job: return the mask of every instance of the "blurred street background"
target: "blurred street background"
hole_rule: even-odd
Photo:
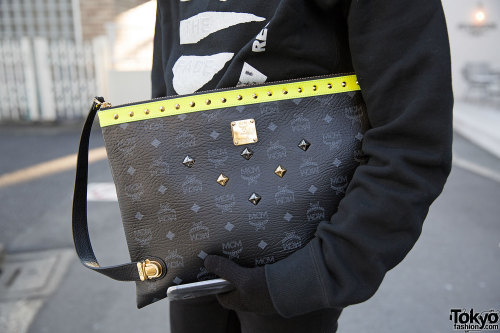
[[[150,76],[156,2],[140,0],[0,0],[0,333],[49,332],[130,332],[150,330],[170,332],[168,316],[169,303],[166,299],[137,311],[135,304],[135,285],[112,280],[84,268],[76,257],[71,234],[71,212],[76,154],[83,120],[95,95],[99,95],[117,105],[125,102],[149,99],[151,94]],[[419,241],[401,264],[388,273],[376,295],[365,303],[346,307],[339,321],[339,333],[426,332],[453,332],[453,324],[449,318],[451,309],[473,309],[478,312],[500,309],[500,1],[443,0],[451,44],[455,100],[454,123],[453,169],[442,194],[432,205]],[[92,159],[89,169],[89,226],[94,249],[101,264],[110,265],[128,262],[129,257],[117,202],[99,128],[96,123],[91,139]]]

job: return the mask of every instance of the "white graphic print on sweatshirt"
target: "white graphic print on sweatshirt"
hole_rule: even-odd
[[[177,94],[188,94],[196,92],[211,80],[219,72],[224,68],[227,62],[233,58],[234,53],[228,52],[217,53],[217,54],[201,56],[189,55],[181,55],[177,60],[172,68],[173,76],[172,82],[173,87]],[[226,12],[206,11],[180,21],[179,26],[179,30],[180,44],[195,44],[210,35],[224,29],[244,23],[257,22],[265,21],[265,18],[248,13]],[[245,62],[237,86],[257,83],[262,83],[267,80],[267,76]],[[252,46],[252,51],[257,52],[261,52],[265,51],[267,35],[267,24],[257,36]]]
[[[261,32],[256,36],[256,40],[253,42],[252,49],[253,52],[263,52],[265,51],[267,36],[268,31],[267,27],[269,23],[261,30]]]
[[[204,56],[182,56],[177,60],[172,69],[173,73],[173,87],[178,94],[189,94],[195,92],[211,80],[225,65],[233,57],[234,53],[226,52]]]
[[[198,42],[213,33],[242,23],[257,22],[264,21],[265,18],[246,13],[228,12],[221,12],[209,11],[207,12],[203,12],[189,18],[181,21],[179,26],[180,40],[180,44],[193,44]]]
[[[243,66],[237,86],[253,84],[263,83],[267,80],[267,76],[262,73],[247,63],[245,62]]]

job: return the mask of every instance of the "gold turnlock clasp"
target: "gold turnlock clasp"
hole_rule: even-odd
[[[234,145],[238,146],[248,144],[255,143],[258,141],[256,129],[255,120],[253,119],[244,119],[246,120],[231,121],[231,128],[233,140]]]
[[[147,259],[145,260],[137,263],[138,270],[141,282],[142,281],[144,281],[148,279],[154,279],[160,277],[162,274],[162,266],[159,262],[152,260]]]

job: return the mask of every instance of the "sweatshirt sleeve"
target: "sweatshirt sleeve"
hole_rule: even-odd
[[[166,96],[166,87],[164,75],[163,56],[162,48],[163,40],[162,42],[161,19],[160,5],[158,1],[157,5],[155,27],[154,33],[153,48],[152,70],[151,73],[152,98],[162,97]]]
[[[367,300],[376,292],[387,271],[393,268],[406,256],[417,240],[430,205],[441,192],[451,169],[452,117],[453,100],[449,43],[443,10],[440,0],[417,1],[411,0],[352,0],[348,6],[347,22],[352,61],[366,105],[371,128],[364,135],[362,148],[369,160],[357,168],[336,213],[330,219],[319,224],[314,237],[307,245],[281,261],[266,266],[266,278],[273,303],[280,314],[288,318],[324,308],[341,308]]]

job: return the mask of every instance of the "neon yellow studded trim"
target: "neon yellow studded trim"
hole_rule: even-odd
[[[121,107],[119,106],[109,109],[104,109],[98,112],[101,127],[131,122],[208,110],[268,102],[339,93],[360,90],[357,80],[356,75],[350,75],[310,80],[286,82],[277,84],[243,88],[238,88],[188,96],[162,99],[154,101],[147,101]]]

